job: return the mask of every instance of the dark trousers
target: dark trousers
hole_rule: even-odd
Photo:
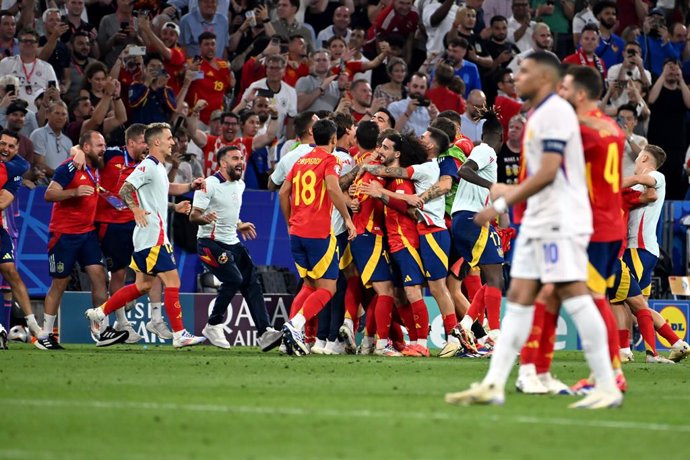
[[[215,304],[207,322],[211,325],[217,325],[222,323],[228,306],[238,290],[243,296],[248,306],[253,320],[260,335],[264,333],[270,324],[261,286],[259,282],[253,262],[245,246],[241,243],[229,245],[206,238],[198,239],[198,253],[202,258],[204,264],[222,284],[219,289]]]
[[[339,328],[343,325],[345,310],[344,300],[347,284],[347,282],[342,272],[340,272],[337,282],[336,292],[330,301],[325,306],[318,315],[318,322],[317,339],[334,341],[338,338]]]

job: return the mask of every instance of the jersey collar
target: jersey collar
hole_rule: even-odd
[[[157,166],[160,163],[158,159],[152,155],[149,155],[145,158],[151,159]]]
[[[219,171],[214,174],[214,175],[219,181],[221,184],[227,181],[222,174],[221,175],[220,171]]]

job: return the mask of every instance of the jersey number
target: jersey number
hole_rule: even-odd
[[[608,147],[607,155],[604,168],[604,180],[611,185],[613,193],[618,193],[620,190],[620,156],[618,146],[616,143],[610,143]],[[586,165],[587,184],[589,189],[590,199],[594,201],[594,192],[591,175],[592,164],[589,161]]]
[[[309,170],[303,173],[300,171],[293,177],[292,182],[295,188],[294,201],[295,206],[300,206],[300,201],[305,205],[310,205],[314,202],[316,195],[315,185],[316,183],[316,176],[314,171]]]

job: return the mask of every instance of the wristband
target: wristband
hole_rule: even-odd
[[[263,23],[265,24],[270,22],[271,21],[270,18],[265,18],[267,19],[263,19],[262,22]]]
[[[278,120],[279,117],[277,116],[271,116],[270,119],[273,120]]]
[[[500,197],[494,201],[492,205],[493,209],[500,214],[502,214],[506,212],[508,208],[508,206],[505,198],[504,197]]]

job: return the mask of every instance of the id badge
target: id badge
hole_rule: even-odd
[[[102,198],[106,200],[109,204],[119,211],[123,211],[124,210],[129,208],[119,197],[114,194],[110,192],[105,190],[101,190],[99,194]]]

